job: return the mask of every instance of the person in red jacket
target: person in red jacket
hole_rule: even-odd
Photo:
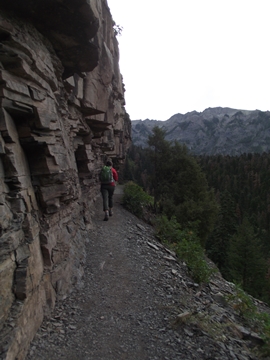
[[[106,166],[111,168],[112,173],[113,181],[109,183],[102,183],[101,181],[101,186],[100,190],[102,194],[103,202],[103,210],[105,213],[104,221],[108,221],[109,217],[113,215],[113,196],[115,188],[115,182],[118,181],[118,175],[117,171],[113,168],[112,163],[111,161],[106,161]]]

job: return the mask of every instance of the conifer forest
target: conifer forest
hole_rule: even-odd
[[[218,267],[224,278],[238,285],[249,294],[270,304],[270,153],[246,153],[239,156],[220,155],[210,156],[206,155],[194,156],[189,152],[185,145],[165,141],[165,131],[155,127],[148,140],[148,147],[144,148],[132,146],[129,152],[125,169],[125,179],[134,181],[154,198],[154,210],[163,214],[170,218],[175,218],[182,228],[195,231],[206,254]]]

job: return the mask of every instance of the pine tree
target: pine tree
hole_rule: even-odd
[[[212,233],[208,239],[206,245],[207,254],[214,262],[218,267],[224,277],[228,279],[229,275],[228,253],[229,247],[229,243],[232,236],[236,233],[237,229],[237,218],[235,209],[236,209],[235,203],[231,195],[227,190],[220,194],[220,205],[218,217],[214,231]]]
[[[159,128],[153,128],[153,135],[149,137],[148,143],[153,149],[152,157],[154,165],[153,180],[154,195],[156,208],[166,214],[170,219],[173,215],[184,228],[193,227],[197,232],[203,246],[210,231],[212,230],[217,212],[217,206],[213,192],[209,190],[206,178],[195,158],[190,155],[186,146],[176,142],[172,144],[165,140],[165,132]]]
[[[243,289],[252,295],[259,298],[263,297],[267,286],[266,273],[266,263],[263,257],[260,240],[255,236],[254,231],[252,226],[245,216],[241,225],[240,225],[236,234],[231,238],[228,255],[230,274],[230,280],[235,282],[241,285]]]
[[[170,143],[165,140],[165,136],[166,132],[162,129],[156,126],[152,130],[152,135],[149,136],[148,143],[150,150],[149,154],[152,161],[152,166],[153,172],[151,169],[147,169],[150,175],[151,186],[153,190],[154,202],[154,207],[158,212],[158,204],[166,189],[167,177],[166,179],[167,168],[170,161],[171,156],[170,149]]]

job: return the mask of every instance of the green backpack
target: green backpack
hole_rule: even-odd
[[[103,166],[103,167],[100,173],[100,179],[101,183],[106,184],[112,183],[114,181],[112,172],[110,167],[107,166]]]

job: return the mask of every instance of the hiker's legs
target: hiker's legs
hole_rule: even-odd
[[[107,221],[109,215],[112,216],[113,198],[114,188],[116,187],[109,185],[102,185],[101,190],[102,195],[103,199],[103,211],[105,212],[105,216],[104,220]]]
[[[103,201],[103,211],[108,211],[109,207],[108,199],[109,197],[108,189],[104,186],[103,187],[102,185],[101,190]]]
[[[103,186],[102,185],[101,190],[103,201],[103,210],[105,213],[104,221],[107,221],[109,218],[108,201],[109,193],[107,188]]]
[[[114,186],[110,186],[110,188],[108,190],[108,204],[109,208],[113,208],[113,196],[115,187]]]
[[[112,216],[113,201],[113,197],[115,186],[111,186],[109,190],[108,188],[108,199],[109,211],[109,215]]]

